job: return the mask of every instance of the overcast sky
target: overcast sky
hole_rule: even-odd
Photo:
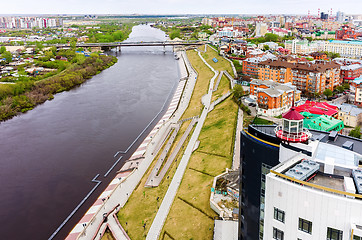
[[[217,0],[121,0],[28,0],[2,0],[0,14],[135,14],[133,13],[142,14],[275,14],[279,13],[284,14],[307,14],[309,9],[312,14],[316,15],[319,9],[326,12],[333,8],[333,15],[339,10],[349,14],[362,14],[362,0]]]

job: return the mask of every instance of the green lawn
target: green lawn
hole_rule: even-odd
[[[101,239],[102,240],[115,240],[115,239],[110,230],[107,228],[104,234]]]
[[[188,107],[184,114],[183,113],[182,119],[184,119],[198,115],[200,115],[203,108],[201,101],[201,97],[207,93],[210,80],[212,78],[214,74],[203,62],[198,55],[199,54],[195,51],[187,51],[187,55],[191,63],[194,68],[198,73],[198,76],[194,90]]]
[[[161,234],[165,231],[171,235],[174,239],[212,239],[214,222],[212,218],[217,215],[210,207],[209,198],[210,198],[211,188],[214,176],[219,175],[227,169],[231,167],[236,123],[237,119],[237,106],[230,97],[223,102],[216,106],[214,110],[209,113],[199,137],[200,143],[199,147],[192,155],[181,184]],[[189,220],[192,216],[192,221]]]
[[[220,81],[220,83],[218,87],[217,91],[213,92],[212,97],[212,102],[216,100],[228,92],[231,88],[229,79],[224,75],[223,75]],[[217,77],[215,80],[215,85],[216,83]]]
[[[233,72],[232,67],[230,62],[226,60],[218,54],[215,50],[211,49],[212,48],[208,46],[207,49],[207,53],[201,52],[201,54],[203,57],[207,62],[209,64],[216,70],[218,71],[222,71],[224,70],[228,71],[231,76],[233,76]],[[219,61],[216,63],[211,59],[215,58]],[[204,51],[204,47],[203,46],[201,51]]]
[[[145,238],[160,205],[176,170],[176,166],[180,161],[183,152],[181,150],[177,157],[177,162],[172,164],[164,179],[158,187],[152,188],[145,188],[144,185],[156,162],[159,154],[157,155],[146,173],[142,178],[140,183],[130,197],[126,204],[117,214],[119,221],[131,239],[145,239]],[[173,149],[179,141],[182,135],[185,131],[191,121],[191,120],[183,123],[176,137],[171,149]],[[143,227],[143,223],[147,223],[145,229]],[[186,141],[184,146],[186,147],[188,141]],[[158,153],[162,152],[163,148]],[[160,199],[157,201],[157,196]]]

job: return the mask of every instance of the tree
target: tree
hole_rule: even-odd
[[[264,51],[266,51],[270,49],[271,48],[267,45],[264,45],[263,48]]]
[[[268,42],[275,42],[279,41],[279,36],[275,34],[271,33],[266,33],[265,36],[265,40]]]
[[[336,86],[336,90],[339,94],[340,93],[344,91],[344,87],[342,86],[338,86],[337,88]]]
[[[236,84],[232,90],[233,97],[237,100],[241,98],[243,96],[244,92],[244,91],[241,85],[237,84],[237,86]]]
[[[2,53],[2,57],[5,58],[6,62],[8,63],[12,61],[12,54],[8,51],[6,51]]]
[[[356,126],[353,130],[350,131],[349,136],[357,138],[361,138],[361,134],[360,130],[361,132],[360,126]]]
[[[326,90],[322,93],[328,98],[330,97],[334,94],[333,93],[330,89],[324,89]]]
[[[180,38],[180,29],[173,29],[169,35],[169,36],[171,39],[172,40],[176,38]]]
[[[5,46],[1,46],[0,50],[0,54],[4,53],[6,51],[6,47]]]

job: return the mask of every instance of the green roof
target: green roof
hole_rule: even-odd
[[[303,121],[303,126],[306,128],[315,130],[330,131],[339,131],[343,129],[344,127],[343,121],[334,118],[326,115],[321,115],[313,114],[306,112],[301,112],[301,114],[305,117]]]

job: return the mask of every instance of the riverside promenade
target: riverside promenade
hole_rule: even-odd
[[[188,60],[185,52],[179,52],[180,61],[179,61],[181,77],[175,93],[165,114],[141,144],[107,187],[67,236],[66,240],[81,239],[101,239],[106,228],[108,227],[116,239],[129,239],[127,235],[122,228],[115,216],[116,212],[125,205],[133,191],[139,183],[153,160],[154,156],[157,151],[160,142],[162,142],[167,134],[167,130],[171,124],[177,123],[185,110],[188,106],[197,78],[197,74]]]
[[[189,161],[195,145],[207,116],[211,102],[212,93],[213,91],[214,81],[218,75],[218,72],[213,69],[203,58],[199,51],[199,56],[203,61],[214,73],[214,75],[210,81],[209,85],[209,89],[207,94],[203,96],[203,100],[204,108],[189,142],[186,148],[183,156],[176,171],[168,189],[157,213],[154,219],[147,235],[146,240],[157,240],[159,237],[162,229],[175,197],[178,189],[180,185],[188,163]]]

